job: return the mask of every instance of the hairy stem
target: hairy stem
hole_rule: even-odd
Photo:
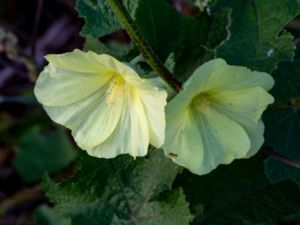
[[[295,160],[290,159],[278,153],[277,153],[270,149],[265,148],[265,149],[262,150],[262,152],[286,164],[294,167],[300,169],[300,162],[299,162]]]
[[[134,22],[120,0],[107,0],[111,8],[119,19],[126,29],[131,38],[135,43],[141,52],[144,58],[151,68],[175,90],[178,92],[181,90],[181,83],[173,77],[173,76],[164,65],[157,56],[138,30]]]

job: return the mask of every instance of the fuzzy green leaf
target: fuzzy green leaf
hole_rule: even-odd
[[[140,158],[134,160],[128,156],[120,156],[115,159],[108,160],[92,158],[85,155],[81,161],[81,168],[75,176],[69,180],[60,184],[55,184],[48,179],[45,183],[45,190],[51,201],[55,203],[56,209],[72,219],[72,225],[121,224],[137,224],[157,225],[164,224],[181,225],[188,224],[192,218],[188,208],[183,192],[179,189],[172,191],[168,191],[175,177],[178,172],[179,168],[163,155],[160,150],[153,150],[150,154],[149,158]]]
[[[76,8],[80,16],[84,18],[85,24],[81,32],[82,36],[91,36],[97,38],[114,32],[122,28],[122,27],[116,16],[110,8],[106,0],[77,0]],[[124,3],[129,12],[133,15],[137,6],[137,0],[125,0]]]
[[[285,25],[300,13],[300,0],[246,0],[242,1],[238,0],[231,1],[225,0],[217,0],[216,4],[211,9],[212,13],[228,7],[232,10],[231,15],[231,23],[229,27],[229,35],[227,40],[217,48],[217,57],[223,58],[230,64],[246,66],[254,70],[269,72],[275,69],[279,62],[293,59],[295,47],[293,43],[293,36],[285,31],[282,31]]]

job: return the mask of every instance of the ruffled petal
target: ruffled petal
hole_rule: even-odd
[[[248,158],[252,156],[256,153],[257,153],[261,146],[263,145],[264,141],[264,135],[263,137],[264,131],[264,125],[261,119],[257,121],[253,118],[250,117],[246,115],[248,114],[242,114],[238,112],[233,111],[227,108],[225,108],[221,106],[216,105],[213,107],[220,112],[227,116],[234,121],[235,121],[241,125],[247,133],[249,138],[251,142],[251,147],[245,157]]]
[[[128,88],[124,96],[124,101],[122,110],[122,114],[118,124],[113,132],[107,140],[93,148],[92,149],[88,149],[88,153],[93,156],[103,158],[112,158],[118,155],[123,154],[129,154],[134,157],[139,156],[143,156],[147,154],[149,139],[148,123],[143,106],[142,102],[136,89],[134,88]]]
[[[166,91],[162,90],[150,85],[146,80],[142,80],[142,82],[135,84],[135,88],[138,89],[140,98],[143,104],[148,123],[149,129],[149,134],[150,142],[154,147],[159,148],[163,145],[165,137],[165,110],[167,95]]]
[[[48,114],[54,121],[67,127],[72,130],[72,134],[75,140],[79,147],[86,149],[93,147],[107,139],[109,135],[111,135],[116,126],[119,121],[122,110],[122,98],[116,98],[113,104],[109,103],[107,100],[107,92],[110,86],[106,86],[101,88],[96,92],[92,95],[80,101],[68,105],[57,107],[48,106],[44,106],[44,107]]]
[[[187,168],[196,173],[200,173],[199,168],[203,162],[204,156],[204,150],[201,136],[195,119],[190,108],[185,109],[179,114],[171,116],[168,112],[168,110],[172,110],[172,107],[167,108],[167,127],[166,131],[167,133],[165,143],[163,146],[164,151],[167,156],[172,158],[172,160],[178,164]]]
[[[233,66],[227,65],[223,59],[215,59],[201,65],[186,82],[183,87],[186,89],[186,94],[192,97],[196,95],[201,92],[212,90],[238,90],[246,88],[257,87],[261,87],[266,90],[270,90],[274,84],[274,80],[269,74],[250,70],[245,67],[237,66]]]
[[[247,88],[239,90],[232,91],[228,91],[224,90],[217,92],[209,92],[208,97],[210,102],[215,105],[219,105],[224,111],[228,111],[228,115],[232,114],[233,120],[236,113],[254,122],[256,122],[260,119],[263,112],[267,107],[270,104],[274,102],[274,98],[263,89],[259,87],[255,87],[251,88]]]
[[[260,118],[261,118],[263,112],[267,107],[270,104],[274,102],[274,98],[263,89],[259,87],[254,87],[241,90],[233,91],[223,91],[212,93],[210,97],[213,107],[226,115],[233,120],[239,123],[246,131],[251,141],[251,149],[249,150],[248,157],[254,155],[259,149],[262,145],[264,140],[263,135],[264,130],[264,126]]]
[[[212,170],[216,168],[220,164],[227,164],[231,163],[235,159],[242,158],[246,156],[251,146],[250,140],[245,130],[237,123],[228,118],[227,116],[213,109],[209,108],[204,112],[199,112],[194,109],[193,113],[201,135],[203,143],[204,154],[204,158],[202,162],[195,171],[191,169],[191,171],[199,175],[208,173]],[[200,152],[203,149],[199,149]]]
[[[216,89],[223,90],[238,90],[246,88],[259,87],[260,87],[267,91],[271,89],[274,85],[274,81],[272,77],[268,74],[263,72],[252,71],[249,69],[245,67],[239,66],[231,66],[227,65],[227,68],[221,73],[216,73],[216,77],[213,79],[218,80],[218,84],[216,85]]]
[[[54,65],[59,68],[75,72],[84,73],[88,73],[97,74],[104,69],[104,70],[108,70],[113,71],[113,70],[114,69],[109,66],[114,63],[115,59],[109,55],[103,54],[100,55],[90,51],[86,52],[76,49],[74,51],[62,54],[52,54],[48,55],[45,57],[49,63]]]
[[[251,147],[246,156],[244,157],[247,158],[251,157],[254,155],[259,151],[264,142],[264,132],[265,128],[264,124],[262,120],[260,120],[256,123],[258,124],[251,124],[247,125],[242,123],[239,123],[243,126],[247,133],[251,142]]]
[[[141,79],[135,71],[129,66],[117,60],[111,56],[106,54],[97,54],[91,51],[85,52],[77,49],[72,52],[61,54],[56,54],[48,55],[45,57],[49,63],[54,65],[62,69],[83,73],[100,74],[106,75],[107,74],[115,75],[117,74],[121,76],[130,83],[131,80],[136,80],[137,82]]]
[[[86,73],[82,73],[61,69],[57,67],[50,63],[40,74],[35,86],[34,91],[36,98],[37,96],[38,101],[47,106],[62,106],[70,104],[83,99],[87,97],[93,93],[98,89],[107,84],[112,77],[111,75],[104,76],[100,75],[97,76]]]

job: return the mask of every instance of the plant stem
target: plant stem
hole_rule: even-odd
[[[286,164],[296,168],[300,169],[300,162],[298,162],[298,161],[287,158],[284,156],[278,153],[277,153],[270,149],[269,149],[266,148],[262,150],[262,152]]]
[[[172,88],[178,92],[181,90],[181,83],[173,77],[173,76],[164,65],[157,56],[138,30],[134,22],[120,0],[107,0],[107,1],[111,8],[122,23],[126,29],[131,38],[135,43],[141,52],[144,58],[149,65],[154,71],[160,75],[162,79],[166,81]]]

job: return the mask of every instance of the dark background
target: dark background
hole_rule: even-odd
[[[37,208],[42,204],[48,204],[47,200],[41,190],[41,186],[39,182],[25,182],[21,177],[13,164],[15,156],[15,148],[19,145],[20,137],[26,130],[29,127],[36,124],[42,124],[46,127],[53,126],[51,122],[36,101],[33,95],[32,91],[36,77],[45,64],[44,55],[51,53],[57,53],[69,51],[75,48],[82,48],[83,40],[79,34],[83,21],[79,18],[75,9],[75,0],[53,0],[49,1],[37,0],[0,0],[0,225],[14,225],[47,224],[36,220],[44,221],[37,218]],[[1,209],[5,206],[7,210]]]

